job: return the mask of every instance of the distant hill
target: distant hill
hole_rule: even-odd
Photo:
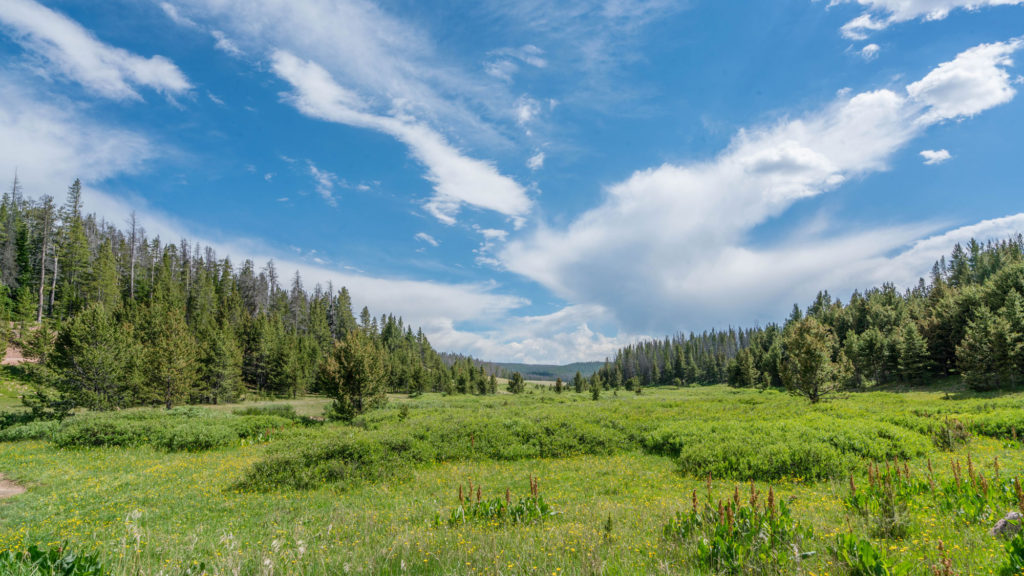
[[[585,377],[589,377],[604,365],[604,361],[586,362],[579,362],[563,365],[490,362],[469,357],[455,353],[445,352],[439,354],[442,360],[449,368],[457,361],[470,358],[476,366],[484,369],[487,374],[493,374],[500,378],[507,378],[514,372],[519,372],[526,380],[545,381],[553,381],[560,377],[563,381],[572,379],[578,370]]]
[[[578,362],[565,365],[524,364],[520,363],[491,363],[507,373],[518,372],[527,380],[540,380],[553,381],[560,377],[563,381],[571,380],[578,370],[585,377],[589,377],[602,366],[605,362]]]

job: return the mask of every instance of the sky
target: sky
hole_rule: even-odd
[[[775,322],[825,289],[845,301],[852,291],[889,282],[911,287],[957,242],[1004,238],[1024,231],[1024,102],[1018,95],[1024,80],[1024,0],[786,0],[738,3],[709,0],[457,0],[427,3],[404,0],[0,0],[0,183],[18,178],[26,195],[63,197],[74,178],[83,180],[85,208],[120,226],[134,209],[148,234],[170,242],[186,236],[233,260],[273,261],[282,278],[300,272],[307,290],[318,283],[349,287],[356,308],[399,315],[424,330],[436,348],[495,361],[559,363],[603,359],[637,338]]]

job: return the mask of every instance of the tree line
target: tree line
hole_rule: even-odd
[[[392,314],[375,317],[365,306],[356,318],[348,289],[318,284],[308,291],[298,271],[284,283],[272,260],[261,267],[248,259],[236,267],[228,257],[219,258],[213,249],[183,239],[175,243],[148,236],[133,214],[122,228],[83,211],[82,184],[76,179],[59,207],[52,197],[25,198],[17,178],[0,200],[0,284],[0,350],[5,350],[7,340],[13,338],[27,357],[39,361],[25,368],[40,387],[29,401],[53,406],[111,409],[143,405],[233,402],[245,396],[298,396],[312,392],[334,395],[339,416],[361,411],[384,400],[386,392],[495,393],[496,380],[470,359],[446,363],[422,333]]]
[[[689,385],[727,382],[733,386],[788,388],[815,401],[835,390],[893,383],[924,384],[945,376],[958,375],[974,390],[1009,389],[1024,382],[1024,238],[1021,234],[1001,241],[982,243],[975,240],[955,245],[949,258],[943,257],[934,264],[929,280],[920,279],[917,286],[901,291],[890,283],[863,291],[855,291],[846,304],[822,290],[804,311],[796,304],[786,321],[748,329],[738,329],[645,341],[621,349],[588,381],[589,388],[631,388],[654,385]]]

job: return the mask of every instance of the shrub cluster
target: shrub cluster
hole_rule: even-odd
[[[276,416],[238,416],[195,408],[180,408],[169,411],[159,410],[139,410],[120,413],[102,413],[78,415],[66,420],[51,432],[54,445],[65,448],[75,448],[113,446],[123,447],[147,445],[170,451],[203,451],[237,444],[242,440],[253,440],[293,425],[294,421]]]

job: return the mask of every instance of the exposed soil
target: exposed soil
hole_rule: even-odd
[[[0,475],[0,499],[8,498],[25,492],[25,488],[22,486],[6,479],[1,473]]]
[[[20,348],[10,343],[7,348],[5,356],[0,364],[5,365],[13,365],[15,366],[30,361],[24,357]]]

